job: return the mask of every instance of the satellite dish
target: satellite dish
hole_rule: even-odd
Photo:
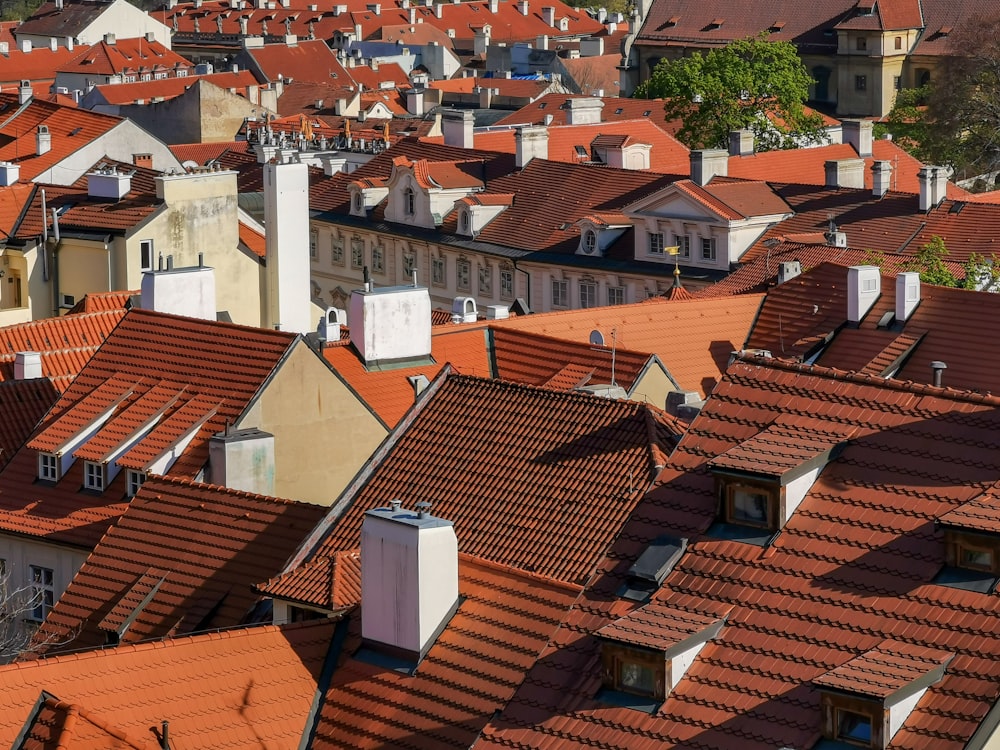
[[[589,340],[590,344],[594,346],[604,346],[605,342],[603,334],[599,330],[595,329],[590,333]]]

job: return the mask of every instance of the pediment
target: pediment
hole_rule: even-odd
[[[672,185],[653,195],[649,196],[626,207],[622,212],[628,217],[654,217],[695,221],[713,222],[727,220],[720,214],[715,212],[692,197],[682,192]]]

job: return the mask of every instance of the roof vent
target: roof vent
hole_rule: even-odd
[[[933,379],[933,385],[937,387],[942,387],[943,383],[943,375],[944,371],[947,367],[946,363],[942,361],[937,360],[931,362],[931,366]]]
[[[686,550],[688,539],[662,535],[653,540],[629,569],[624,587],[619,596],[636,601],[646,601],[660,586]]]
[[[427,288],[408,285],[352,291],[349,313],[351,342],[369,369],[379,369],[387,365],[394,366],[405,363],[415,364],[429,361],[431,349],[431,302]]]
[[[0,163],[0,186],[9,186],[17,183],[20,178],[20,165],[16,163],[4,161]]]
[[[469,297],[457,297],[453,299],[452,314],[452,323],[472,323],[477,321],[478,316],[475,298]]]
[[[345,326],[347,322],[347,315],[345,310],[332,307],[328,307],[319,322],[317,332],[321,340],[328,342],[335,342],[340,340],[342,326]]]

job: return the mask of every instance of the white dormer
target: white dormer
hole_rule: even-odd
[[[474,237],[480,233],[489,223],[507,209],[512,202],[513,196],[507,195],[492,195],[479,194],[456,201],[456,211],[457,233],[463,236]]]
[[[354,216],[365,217],[367,213],[382,201],[388,193],[388,189],[382,179],[361,179],[350,183],[347,188],[350,196],[350,214]]]
[[[624,234],[633,225],[622,215],[601,214],[587,216],[577,221],[576,225],[580,230],[580,242],[575,254],[598,257],[603,256],[606,250]]]
[[[393,170],[387,181],[388,195],[385,218],[389,221],[431,229],[439,227],[446,216],[454,210],[456,200],[484,190],[484,183],[481,176],[482,162],[432,162],[425,160],[411,161],[406,157],[397,157],[393,162]]]

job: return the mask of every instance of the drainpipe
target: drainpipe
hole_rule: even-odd
[[[52,274],[52,279],[55,298],[54,311],[56,317],[60,316],[60,301],[58,263],[58,254],[60,249],[61,243],[58,220],[58,209],[52,208],[53,224],[53,238],[54,242],[53,251]]]
[[[531,280],[530,273],[524,269],[520,269],[517,265],[517,260],[512,261],[515,270],[526,275],[526,298],[530,309],[532,304],[531,289]],[[516,291],[514,297],[516,298]]]

